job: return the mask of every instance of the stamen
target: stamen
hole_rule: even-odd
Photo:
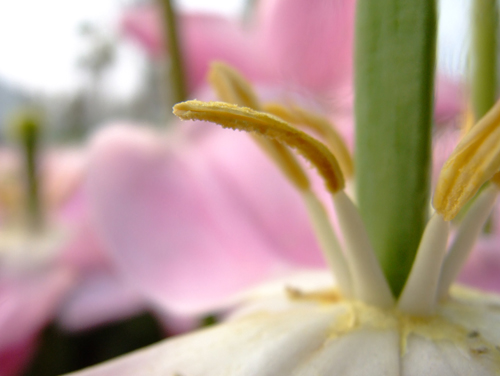
[[[237,71],[233,68],[221,62],[212,62],[208,76],[208,80],[218,97],[222,101],[240,106],[251,108],[255,110],[260,110],[261,108],[258,98],[253,89],[251,84]]]
[[[302,192],[310,191],[310,183],[308,178],[302,167],[289,149],[285,146],[274,140],[270,140],[255,136],[255,140],[264,151],[269,155],[292,184]]]
[[[496,185],[492,184],[483,190],[467,212],[462,220],[453,243],[448,252],[445,259],[442,270],[439,284],[438,299],[444,298],[447,295],[449,288],[458,275],[468,256],[475,242],[490,214],[499,191]]]
[[[445,222],[440,214],[437,213],[432,216],[427,225],[424,232],[411,270],[408,278],[399,299],[398,306],[401,311],[418,316],[427,316],[433,313],[437,299],[437,292],[439,285],[439,279],[446,248],[449,230],[449,222]]]
[[[471,129],[474,125],[474,115],[471,104],[468,104],[464,112],[461,117],[462,124],[460,128],[461,134],[462,137],[466,135]]]
[[[295,105],[289,108],[277,103],[268,103],[263,106],[264,112],[270,113],[279,117],[287,122],[299,127],[309,129],[319,135],[335,156],[339,163],[344,176],[347,178],[352,177],[354,168],[352,159],[349,151],[344,141],[331,122],[326,117],[313,113]]]
[[[344,188],[344,179],[339,166],[335,158],[324,145],[306,134],[296,129],[277,117],[245,108],[220,102],[212,102],[206,103],[198,101],[189,101],[174,105],[174,114],[184,120],[198,120],[207,121],[219,124],[226,128],[242,130],[255,133],[280,142],[287,146],[295,149],[314,165],[325,180],[327,188],[332,194]]]
[[[350,267],[353,287],[354,297],[370,304],[385,308],[389,308],[395,303],[389,286],[370,243],[367,232],[357,209],[350,199],[342,190],[332,196],[346,246],[346,255],[347,261]]]
[[[311,191],[302,193],[313,225],[314,230],[327,261],[330,268],[334,274],[342,294],[346,297],[352,297],[351,275],[349,268],[341,247],[334,231],[327,213],[323,205]]]
[[[258,98],[253,89],[251,84],[237,71],[233,68],[221,62],[212,63],[208,78],[218,97],[225,102],[237,105],[251,108],[255,110],[260,110],[260,104]],[[293,154],[287,148],[276,141],[254,136],[254,139],[258,144],[275,162],[292,184],[297,187],[300,191],[305,191],[310,189],[310,184],[306,174]]]
[[[466,202],[473,197],[481,186],[500,170],[500,100],[464,137],[454,151],[442,169],[435,193],[433,203],[437,212],[442,214],[445,220],[453,219]]]

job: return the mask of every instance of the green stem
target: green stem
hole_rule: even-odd
[[[20,116],[17,130],[22,148],[24,152],[26,187],[27,212],[28,226],[35,231],[39,230],[43,224],[43,218],[40,197],[37,157],[40,139],[41,122],[39,118],[36,114],[26,113]]]
[[[498,11],[497,0],[474,0],[473,4],[472,19],[472,30],[471,53],[470,57],[472,101],[475,119],[477,120],[484,116],[494,104],[496,99],[497,79]]]
[[[159,5],[163,22],[164,38],[164,49],[169,52],[170,60],[170,71],[167,78],[167,82],[171,82],[172,103],[170,104],[168,108],[172,107],[173,104],[187,100],[187,93],[184,74],[182,54],[181,54],[178,37],[177,18],[170,0],[158,0]]]
[[[376,253],[395,296],[400,294],[410,270],[426,223],[429,192],[433,90],[436,38],[436,0],[359,0],[357,4],[355,69],[356,163],[357,194],[360,211]]]

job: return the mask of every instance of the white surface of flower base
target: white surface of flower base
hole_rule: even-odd
[[[500,369],[500,297],[485,295],[460,288],[455,288],[450,299],[439,306],[435,315],[428,319],[413,318],[392,310],[382,310],[356,302],[339,299],[332,290],[304,296],[291,293],[275,298],[267,310],[261,303],[256,309],[246,310],[244,315],[235,315],[231,321],[208,329],[165,341],[116,360],[72,374],[74,376],[222,376],[227,375],[250,376],[331,375],[354,376],[396,376],[499,375]]]

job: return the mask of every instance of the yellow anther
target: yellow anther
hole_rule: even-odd
[[[238,72],[233,68],[221,62],[215,62],[211,64],[211,68],[208,76],[208,80],[220,99],[225,102],[258,110],[261,108],[258,98],[253,89],[251,84]],[[255,140],[259,145],[274,161],[285,175],[299,190],[304,191],[309,190],[310,184],[308,177],[293,154],[285,147],[276,141],[255,136]]]
[[[438,182],[433,203],[436,210],[447,220],[453,219],[466,202],[473,197],[481,186],[495,175],[500,169],[500,102],[497,102],[493,108],[464,136],[443,167]]]
[[[269,139],[265,139],[261,137],[255,136],[255,140],[259,145],[274,161],[289,180],[291,182],[301,191],[306,191],[310,189],[310,183],[308,178],[302,167],[289,149],[276,140]]]
[[[466,135],[471,129],[474,125],[475,124],[474,119],[474,114],[472,110],[472,106],[469,104],[464,111],[461,116],[461,122],[462,122],[460,130],[461,130],[461,135],[462,137]]]
[[[212,87],[215,91],[219,99],[225,102],[251,108],[255,110],[260,110],[260,104],[258,98],[253,89],[251,84],[237,71],[233,68],[221,62],[215,62],[211,64],[211,68],[208,75],[208,80]]]
[[[268,103],[263,106],[264,111],[275,115],[296,126],[308,129],[318,134],[338,160],[345,178],[353,176],[353,162],[348,149],[342,138],[331,123],[326,117],[316,114],[294,105],[289,108],[277,103]]]
[[[202,120],[219,124],[225,128],[237,129],[255,133],[280,142],[287,146],[295,149],[314,165],[325,180],[327,188],[330,192],[334,193],[344,188],[344,179],[337,161],[331,152],[320,142],[291,126],[282,120],[272,115],[220,102],[211,102],[189,101],[174,105],[174,114],[184,120]]]

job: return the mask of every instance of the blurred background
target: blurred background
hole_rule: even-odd
[[[148,3],[148,0],[101,0],[79,1],[49,0],[19,0],[21,1],[0,3],[0,122],[4,122],[9,111],[25,101],[33,101],[42,106],[51,120],[47,121],[61,137],[80,133],[109,119],[119,117],[156,122],[162,118],[163,109],[158,107],[159,83],[159,67],[136,42],[124,36],[121,28],[124,12],[130,7]],[[469,0],[440,0],[440,17],[438,62],[440,70],[452,75],[464,74],[466,63]],[[233,18],[240,18],[251,9],[247,0],[177,0],[175,4],[179,12],[200,12],[218,14]]]
[[[171,115],[166,105],[170,100],[169,83],[164,80],[164,60],[156,58],[135,40],[124,33],[124,17],[131,8],[149,5],[149,0],[18,0],[0,2],[0,146],[11,143],[8,130],[11,117],[19,108],[36,107],[43,115],[47,143],[60,145],[84,142],[91,133],[108,122],[120,119],[159,127],[164,126]],[[43,376],[56,375],[85,367],[150,344],[171,334],[158,317],[141,310],[140,314],[82,331],[64,331],[56,324],[47,324],[37,338],[37,348],[25,363],[21,374]],[[440,0],[439,8],[438,70],[450,78],[459,80],[466,74],[470,0]],[[208,13],[238,20],[249,19],[258,0],[178,0],[174,2],[177,13]],[[194,326],[210,325],[216,319],[208,314]],[[2,363],[7,359],[0,354],[0,376],[11,375],[2,371]],[[0,309],[3,302],[0,288]]]

